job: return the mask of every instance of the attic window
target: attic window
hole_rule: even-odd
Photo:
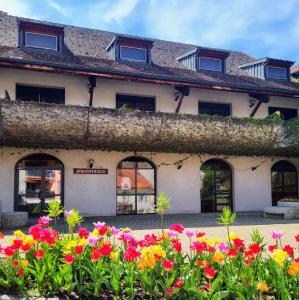
[[[279,79],[286,80],[288,77],[288,73],[286,68],[278,67],[268,66],[267,69],[267,76],[268,78]]]
[[[143,48],[139,48],[124,46],[120,46],[120,59],[125,60],[130,60],[137,61],[146,62],[147,52],[147,50]]]
[[[211,58],[203,57],[199,57],[199,69],[203,70],[216,71],[222,71],[222,59]]]
[[[52,35],[37,33],[29,32],[25,32],[25,47],[29,47],[46,49],[53,50],[57,51],[58,45],[58,40],[56,35]]]

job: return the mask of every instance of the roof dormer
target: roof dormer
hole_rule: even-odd
[[[63,33],[64,27],[55,25],[55,26],[38,23],[25,21],[19,21],[19,47],[25,49],[38,49],[49,50],[58,52],[62,51],[63,39]]]
[[[151,49],[153,45],[153,40],[121,35],[116,35],[105,49],[112,55],[115,60],[120,61],[129,61],[134,62],[151,63]]]
[[[266,58],[259,59],[237,66],[248,76],[254,77],[262,79],[270,79],[279,80],[290,81],[290,67],[295,63],[292,61],[282,60],[265,57]]]
[[[226,59],[229,55],[228,51],[216,49],[197,47],[183,54],[176,58],[180,62],[191,69],[195,71],[199,71],[203,70],[208,71],[212,71],[226,73]]]

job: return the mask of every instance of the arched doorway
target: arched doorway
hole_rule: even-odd
[[[53,201],[60,201],[63,206],[63,195],[64,187],[63,189],[64,177],[64,167],[62,162],[53,156],[46,154],[31,154],[18,161],[16,165],[15,180],[15,211],[27,211],[32,216],[36,215],[37,216],[43,213],[43,211],[47,208],[47,204]]]
[[[298,187],[297,172],[296,167],[287,161],[279,161],[273,165],[271,169],[271,175],[272,197],[272,205],[277,205],[278,200],[285,198],[298,198]]]
[[[139,157],[129,157],[120,162],[117,167],[117,181],[116,185],[117,195],[117,214],[139,214],[154,213],[156,190],[156,168],[154,164],[145,158]]]
[[[230,166],[222,160],[215,159],[211,159],[202,164],[201,169],[201,212],[221,212],[223,208],[227,206],[233,209],[232,192],[232,172]]]

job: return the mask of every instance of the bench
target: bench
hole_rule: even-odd
[[[269,206],[264,208],[264,217],[274,218],[289,219],[294,219],[299,218],[299,207],[297,206]]]
[[[28,212],[2,212],[1,224],[3,229],[20,228],[26,226],[28,221]]]

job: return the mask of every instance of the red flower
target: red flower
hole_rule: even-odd
[[[82,254],[83,250],[83,246],[79,245],[75,246],[75,253],[78,255]]]
[[[204,232],[198,232],[197,234],[196,232],[196,237],[199,238],[205,236],[206,233]]]
[[[181,242],[177,239],[175,239],[171,241],[172,243],[173,248],[178,252],[181,252],[182,251],[182,247]]]
[[[246,281],[246,286],[250,287],[251,285],[250,281]]]
[[[112,246],[109,244],[107,245],[105,245],[100,248],[100,254],[104,256],[109,256],[111,254],[112,250]]]
[[[251,264],[251,260],[249,259],[245,259],[244,261],[246,265],[250,265]]]
[[[299,235],[298,233],[295,237],[296,242],[298,242],[299,244]]]
[[[166,287],[166,291],[167,295],[171,296],[173,292],[173,288],[172,287],[168,287],[167,289]]]
[[[202,252],[207,250],[207,244],[204,242],[202,242],[194,241],[190,247],[191,250],[196,250],[198,254],[201,254]]]
[[[19,265],[19,261],[17,260],[13,260],[12,262],[12,266],[15,267],[17,267]]]
[[[138,245],[141,247],[146,247],[157,244],[158,241],[162,239],[158,238],[155,234],[148,235],[150,234],[146,234],[144,237],[144,239],[138,242]]]
[[[166,260],[164,261],[163,261],[162,265],[165,270],[168,271],[172,270],[174,267],[174,262],[171,260]]]
[[[184,229],[184,226],[181,224],[173,224],[168,228],[171,230],[175,231],[179,233],[182,233]]]
[[[37,259],[42,259],[44,255],[44,251],[42,250],[37,250],[33,253],[34,255]]]
[[[235,249],[229,249],[229,251],[227,253],[228,256],[232,258],[236,257],[238,255],[238,251]]]
[[[98,261],[100,257],[101,256],[99,252],[92,252],[90,256],[91,260],[94,262]]]
[[[269,251],[272,252],[276,249],[277,249],[277,246],[275,245],[269,245],[268,248]]]
[[[29,229],[29,234],[31,234],[35,240],[38,240],[40,236],[40,233],[42,229],[40,225],[33,225],[35,226],[31,226]]]
[[[252,254],[256,255],[260,253],[261,249],[259,244],[257,243],[250,245],[249,248],[252,253]]]
[[[22,276],[24,274],[24,270],[23,269],[19,269],[17,272],[18,276]]]
[[[4,235],[1,231],[0,233],[0,239],[3,239],[4,237]]]
[[[174,286],[175,288],[179,288],[179,289],[183,287],[184,283],[183,279],[181,278],[179,278],[175,281]]]
[[[86,228],[82,227],[77,231],[77,232],[80,238],[82,238],[87,239],[89,236],[89,232]]]
[[[21,241],[23,240],[14,240],[13,243],[14,250],[15,248],[16,250],[21,248],[23,242]]]
[[[293,257],[294,255],[294,248],[289,245],[285,245],[283,249],[283,250],[287,252],[289,256]]]
[[[204,268],[205,276],[209,279],[213,279],[215,276],[217,272],[215,269],[207,267]]]
[[[13,256],[15,252],[15,248],[13,246],[9,246],[5,248],[4,247],[4,252],[6,256]]]
[[[73,255],[66,255],[64,258],[64,262],[68,264],[72,264],[75,258],[75,256]]]
[[[133,246],[129,246],[125,251],[124,256],[125,261],[129,262],[133,262],[135,260],[140,256],[140,252],[136,249],[137,248]]]
[[[30,244],[24,244],[21,246],[21,250],[24,252],[28,252],[30,250],[31,246]]]
[[[235,247],[238,248],[245,248],[245,245],[243,240],[239,239],[234,239],[233,242]]]
[[[299,257],[297,257],[297,258],[293,260],[297,263],[299,263]]]

